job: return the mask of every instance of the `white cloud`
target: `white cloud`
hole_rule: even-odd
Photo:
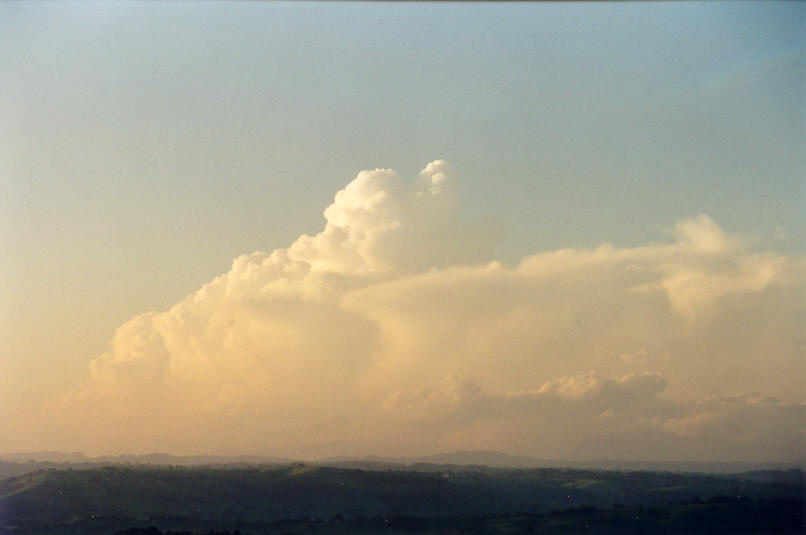
[[[434,385],[406,393],[398,392],[388,399],[382,408],[389,420],[395,421],[399,432],[416,436],[418,442],[442,443],[445,448],[461,448],[473,443],[480,448],[494,447],[501,437],[507,437],[519,450],[549,457],[588,459],[657,460],[699,459],[719,461],[800,459],[806,439],[806,404],[785,404],[774,398],[747,394],[705,399],[694,403],[677,402],[660,396],[667,382],[659,375],[647,373],[616,378],[604,378],[592,373],[554,379],[531,391],[510,393],[502,396],[487,396],[473,380],[449,375]]]
[[[779,254],[753,250],[745,239],[727,234],[705,215],[677,224],[671,242],[632,248],[571,249],[538,253],[511,267],[490,260],[494,233],[458,222],[458,177],[446,162],[430,163],[410,185],[389,170],[362,171],[325,210],[326,227],[317,236],[301,236],[289,248],[238,257],[230,270],[168,310],[140,315],[117,329],[108,352],[91,362],[88,379],[44,408],[41,441],[59,439],[86,451],[249,451],[293,455],[299,444],[346,441],[375,443],[390,453],[413,453],[447,447],[481,447],[552,456],[590,451],[590,441],[600,440],[603,456],[622,454],[625,437],[646,447],[669,438],[658,456],[686,458],[708,454],[703,441],[726,440],[734,456],[754,458],[766,456],[762,435],[791,442],[802,439],[802,385],[802,314],[805,262]],[[765,407],[745,401],[735,406],[695,400],[740,391],[772,392],[784,400]],[[753,433],[739,432],[744,422]]]

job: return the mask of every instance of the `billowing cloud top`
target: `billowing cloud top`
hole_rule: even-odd
[[[237,257],[231,269],[167,311],[138,315],[117,329],[108,352],[92,361],[88,378],[44,408],[38,438],[43,444],[70,436],[70,448],[97,451],[257,452],[297,456],[374,452],[391,454],[479,448],[547,456],[732,459],[790,459],[802,451],[804,432],[802,393],[804,260],[753,250],[751,241],[726,233],[705,214],[675,225],[671,241],[634,248],[602,247],[537,253],[510,267],[491,260],[494,232],[461,224],[457,218],[458,176],[448,163],[435,160],[409,185],[388,168],[362,172],[340,192],[325,211],[326,227],[314,236],[301,235],[289,248]]]

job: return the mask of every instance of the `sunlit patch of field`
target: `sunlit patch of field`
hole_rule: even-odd
[[[564,486],[574,488],[586,488],[600,485],[603,483],[599,480],[593,479],[577,479],[579,480],[572,481],[564,484]]]
[[[6,498],[14,495],[34,487],[45,481],[47,474],[43,472],[38,472],[10,478],[0,483],[0,499]]]
[[[289,476],[295,476],[316,471],[320,469],[320,466],[308,465],[303,465],[301,466],[293,466],[287,474]]]

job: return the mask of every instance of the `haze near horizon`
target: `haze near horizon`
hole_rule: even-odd
[[[0,64],[9,82],[0,89],[2,250],[0,396],[0,451],[61,450],[88,453],[262,454],[294,458],[373,454],[413,456],[460,450],[492,450],[544,458],[649,460],[790,461],[802,458],[806,428],[804,389],[804,134],[803,60],[806,8],[799,4],[272,4],[74,4],[2,4]]]

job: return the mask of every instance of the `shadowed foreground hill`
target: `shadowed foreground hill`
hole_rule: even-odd
[[[526,533],[541,513],[588,506],[587,515],[601,516],[603,509],[666,506],[671,503],[697,503],[719,496],[745,504],[747,510],[775,499],[788,504],[782,511],[802,510],[804,491],[802,471],[774,472],[733,477],[641,472],[606,472],[556,469],[422,472],[378,471],[295,465],[245,468],[129,467],[109,467],[86,470],[53,470],[37,472],[4,480],[0,488],[0,527],[7,533],[110,533],[132,527],[195,531],[240,529],[244,533],[275,532],[284,520],[297,530],[301,521],[313,522],[308,529],[323,530],[343,529],[353,521],[353,532],[362,532],[371,518],[419,519],[421,528],[440,532],[438,519],[476,518],[489,524],[492,518],[521,516],[526,524],[512,532]],[[798,518],[788,525],[803,526]],[[487,532],[497,532],[490,523]],[[336,526],[333,519],[345,522]]]

